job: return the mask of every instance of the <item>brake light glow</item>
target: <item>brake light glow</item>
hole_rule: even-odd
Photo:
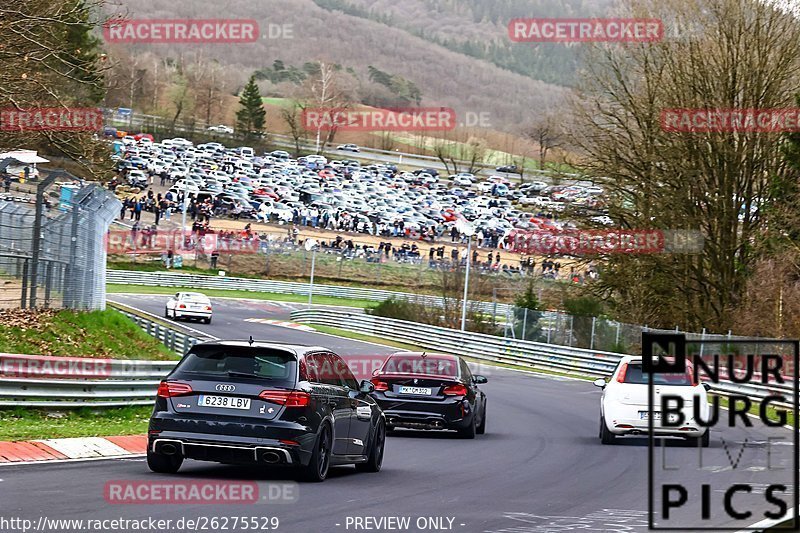
[[[624,383],[628,366],[628,363],[625,363],[621,368],[617,377],[617,382],[622,383]]]
[[[264,390],[259,394],[259,398],[270,403],[274,403],[288,407],[304,407],[308,405],[310,401],[310,393],[298,391],[274,390]]]
[[[388,391],[389,389],[388,383],[380,380],[374,377],[371,381],[375,387],[375,391]]]
[[[461,396],[466,395],[468,391],[466,386],[462,384],[457,384],[455,385],[448,386],[444,388],[443,393],[444,395],[448,395]]]
[[[190,394],[193,392],[192,387],[186,383],[167,381],[161,381],[157,390],[157,396],[160,397],[166,398]]]
[[[186,307],[186,305],[184,304],[179,304],[178,307],[180,309],[185,309]]]

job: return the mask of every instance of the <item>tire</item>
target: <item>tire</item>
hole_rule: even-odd
[[[306,481],[313,482],[321,482],[325,480],[329,471],[332,441],[330,428],[326,424],[323,428],[318,438],[308,465],[301,467],[301,478]]]
[[[600,423],[600,436],[602,444],[607,445],[614,444],[616,436],[608,430],[608,429],[603,418],[601,416]]]
[[[180,454],[168,455],[164,455],[148,450],[147,453],[147,465],[151,471],[156,473],[175,474],[180,468],[184,459]]]
[[[465,439],[474,439],[476,434],[476,418],[474,414],[468,427],[463,429],[458,430],[458,434],[460,438]]]
[[[375,437],[371,446],[368,458],[366,463],[359,463],[355,465],[357,471],[375,473],[381,470],[382,463],[384,454],[386,433],[383,421],[379,421],[375,431]]]
[[[478,425],[476,429],[476,433],[482,435],[486,433],[486,404],[484,401],[484,407],[482,413],[481,423]]]
[[[212,317],[209,317],[204,320],[205,324],[210,324],[212,319],[210,318]]]
[[[168,308],[165,307],[164,316],[164,318],[169,319],[169,313]]]

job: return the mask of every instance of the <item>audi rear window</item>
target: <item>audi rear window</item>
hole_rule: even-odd
[[[418,355],[401,355],[397,356],[392,356],[386,361],[380,371],[385,374],[404,374],[427,375],[454,377],[459,377],[459,369],[457,359],[451,358],[444,358],[433,356],[422,357]]]
[[[653,373],[653,384],[658,385],[689,386],[694,385],[690,372],[680,374],[673,374]],[[648,374],[643,372],[643,367],[641,363],[628,363],[625,375],[624,383],[639,384],[648,384]]]
[[[288,351],[254,347],[242,346],[199,345],[192,348],[176,369],[176,377],[200,379],[202,376],[217,377],[251,378],[273,382],[286,382],[293,385],[297,374],[297,360],[295,355]]]

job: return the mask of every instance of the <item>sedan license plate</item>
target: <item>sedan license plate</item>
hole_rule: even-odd
[[[416,387],[406,386],[401,386],[399,389],[399,393],[404,394],[429,395],[431,394],[431,388]]]
[[[246,410],[250,408],[251,399],[247,398],[222,396],[211,396],[203,395],[199,397],[198,405],[205,407],[213,407]]]
[[[647,411],[639,411],[640,419],[647,420],[649,417],[649,412]],[[656,420],[660,420],[661,418],[661,412],[653,412],[654,416],[653,419]]]

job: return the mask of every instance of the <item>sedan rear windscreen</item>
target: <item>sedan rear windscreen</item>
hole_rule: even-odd
[[[391,357],[386,361],[380,371],[385,374],[404,374],[431,375],[453,377],[459,377],[459,368],[458,361],[453,358],[443,358],[432,356],[422,357],[418,355],[409,356],[402,355]]]
[[[239,377],[281,382],[286,382],[293,386],[296,379],[297,365],[297,359],[293,353],[281,350],[240,346],[208,345],[199,345],[193,347],[177,368],[176,375],[190,379],[194,374],[212,377]]]
[[[694,385],[691,375],[688,371],[679,375],[678,373],[673,374],[653,373],[653,385],[666,385],[689,386]],[[641,384],[648,384],[648,374],[644,373],[642,363],[628,363],[624,376],[625,376],[624,383]]]

